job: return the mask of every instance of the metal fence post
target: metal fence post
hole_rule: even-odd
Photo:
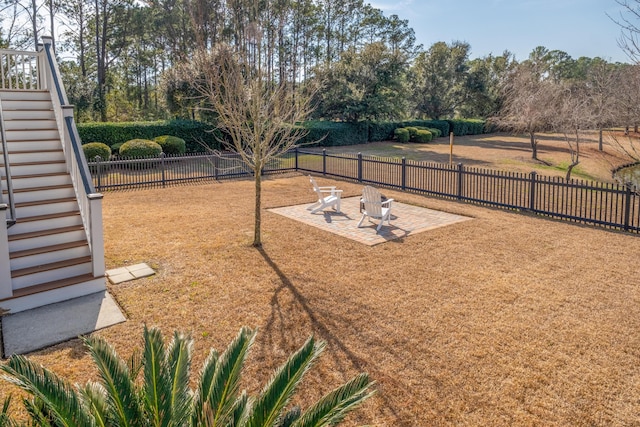
[[[217,180],[219,179],[219,160],[218,156],[214,154],[213,156],[214,174],[214,179]]]
[[[529,194],[530,198],[529,203],[529,208],[530,212],[535,210],[536,188],[536,180],[537,174],[534,170],[530,174],[530,187]]]
[[[401,180],[401,186],[402,190],[405,190],[406,188],[406,157],[402,157],[402,161]]]
[[[358,161],[358,172],[357,170],[358,176],[358,182],[362,182],[363,173],[362,162],[362,154],[360,151],[357,155]]]
[[[294,150],[295,154],[295,171],[297,172],[299,168],[298,157],[298,147],[296,146]]]
[[[323,157],[323,172],[322,170],[323,175],[326,175],[326,149],[323,149],[322,153]]]
[[[462,199],[463,185],[463,177],[464,171],[463,169],[464,167],[462,163],[458,163],[458,171],[457,175],[458,179],[457,186],[457,199]]]
[[[625,231],[629,231],[630,225],[630,217],[631,199],[632,193],[631,184],[629,183],[625,185],[626,190],[625,197],[624,220],[624,229]]]
[[[101,167],[101,158],[100,156],[96,156],[94,160],[96,164],[97,182],[96,189],[99,193],[101,190],[101,176],[102,172]]]
[[[162,183],[162,187],[165,187],[166,185],[165,172],[165,153],[161,153],[160,158],[161,156],[161,169]]]

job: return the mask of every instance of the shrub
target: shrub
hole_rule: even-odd
[[[433,134],[430,131],[426,130],[418,129],[414,137],[412,139],[413,142],[422,143],[426,143],[430,142],[433,138]]]
[[[408,142],[410,138],[410,134],[408,129],[404,128],[397,128],[394,130],[394,134],[396,138],[399,142],[404,143]]]
[[[186,153],[186,144],[184,139],[173,136],[167,135],[157,137],[153,140],[158,143],[161,147],[163,152],[168,155],[178,155]]]
[[[185,140],[186,152],[204,152],[208,148],[217,149],[221,148],[218,140],[223,134],[212,125],[200,122],[187,120],[173,120],[171,121],[136,122],[102,123],[77,123],[77,129],[82,141],[101,141],[112,147],[113,152],[118,152],[113,148],[114,144],[123,143],[132,139],[139,138],[151,140],[158,135],[171,135]]]
[[[82,145],[82,147],[85,157],[89,161],[93,161],[98,156],[103,160],[108,160],[111,155],[111,150],[109,146],[103,143],[97,142],[92,142]]]
[[[433,134],[433,138],[437,138],[442,136],[442,133],[440,129],[436,128],[427,128],[427,130],[428,130]]]
[[[112,153],[115,155],[118,155],[121,147],[124,143],[116,143],[111,146]]]
[[[121,157],[135,158],[158,157],[162,152],[162,147],[154,141],[142,139],[133,139],[124,143],[120,148],[119,153]]]
[[[433,128],[441,130],[441,136],[448,136],[450,131],[450,125],[448,121],[444,120],[415,120],[413,121],[407,121],[402,124],[402,126],[420,126],[428,128]]]
[[[405,127],[409,133],[409,136],[410,140],[415,137],[416,134],[419,129],[417,127],[411,126]]]

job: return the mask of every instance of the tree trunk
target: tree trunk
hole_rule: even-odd
[[[603,151],[603,130],[601,126],[599,129],[599,136],[598,147],[599,151]]]
[[[532,159],[537,160],[538,160],[537,155],[537,143],[534,132],[531,132],[529,133],[530,137],[530,143],[532,151]]]
[[[255,191],[255,213],[254,234],[253,247],[262,247],[261,236],[261,180],[262,168],[260,164],[259,164],[254,167]]]

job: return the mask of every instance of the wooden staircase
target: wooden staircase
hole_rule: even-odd
[[[15,222],[9,225],[7,232],[12,297],[0,299],[0,307],[15,312],[100,291],[105,289],[105,279],[102,272],[95,276],[91,249],[81,214],[80,207],[68,168],[53,104],[49,90],[0,90],[0,101],[15,208]],[[6,174],[0,162],[1,187],[4,201],[9,197]]]

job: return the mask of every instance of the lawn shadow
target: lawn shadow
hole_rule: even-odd
[[[335,347],[345,354],[348,361],[354,368],[361,372],[367,369],[373,381],[378,381],[384,378],[384,383],[393,383],[395,387],[407,388],[398,378],[390,375],[374,366],[372,362],[358,356],[322,321],[309,304],[307,299],[296,287],[293,283],[283,272],[262,247],[258,247],[257,250],[269,266],[276,273],[281,283],[274,292],[270,302],[271,306],[271,315],[266,323],[262,334],[270,345],[274,346],[274,332],[279,329],[281,343],[288,343],[284,328],[278,328],[274,325],[279,321],[285,325],[285,320],[279,300],[280,292],[289,291],[310,321],[314,330],[331,346]],[[376,397],[383,400],[385,408],[396,418],[396,425],[409,425],[402,421],[406,419],[383,392],[379,392]],[[343,362],[336,353],[332,351],[331,356],[344,375],[345,371]],[[391,349],[387,349],[392,353]],[[345,376],[345,380],[349,379]]]

